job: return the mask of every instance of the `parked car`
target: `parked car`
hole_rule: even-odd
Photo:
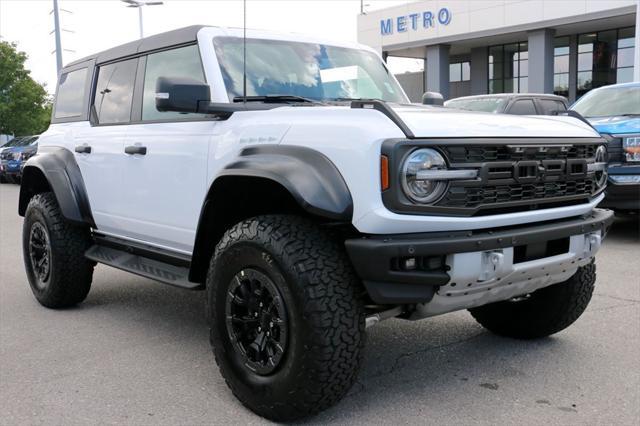
[[[25,136],[14,138],[1,149],[0,154],[0,181],[18,182],[21,178],[23,162],[34,154],[37,149],[38,136]]]
[[[586,118],[609,142],[608,147],[608,165],[609,183],[604,201],[601,205],[619,211],[629,211],[636,212],[640,211],[640,82],[635,82],[601,87],[590,91],[571,106],[571,110],[576,111]]]
[[[38,145],[37,140],[24,147],[21,154],[20,161],[20,179],[27,161],[32,157],[37,154]]]
[[[340,401],[355,381],[362,361],[366,328],[393,316],[413,321],[467,308],[485,328],[503,336],[529,339],[547,336],[570,326],[585,310],[595,287],[595,256],[613,219],[611,211],[594,208],[602,200],[607,178],[603,165],[606,141],[589,125],[573,117],[525,117],[483,114],[412,104],[375,49],[352,43],[328,43],[308,37],[253,31],[207,27],[188,27],[126,44],[67,65],[60,73],[51,126],[40,138],[38,154],[26,163],[17,211],[24,217],[23,244],[26,273],[34,297],[47,308],[61,308],[83,302],[90,289],[96,261],[184,289],[206,291],[210,339],[218,366],[228,385],[245,406],[271,420],[292,420],[312,415]]]
[[[559,112],[566,111],[568,107],[567,99],[561,96],[546,94],[511,93],[507,94],[500,94],[482,95],[461,97],[449,100],[444,103],[445,107],[463,110],[520,115],[554,115]]]

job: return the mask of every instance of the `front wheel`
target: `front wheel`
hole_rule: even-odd
[[[540,289],[516,301],[504,301],[470,309],[470,313],[482,326],[499,335],[522,339],[531,339],[545,337],[565,329],[579,318],[588,305],[594,289],[596,274],[596,265],[592,262],[584,267],[580,267],[574,275],[566,281]]]
[[[26,209],[23,227],[23,257],[28,280],[33,294],[42,305],[51,308],[65,308],[81,302],[86,298],[91,286],[94,263],[83,256],[91,243],[89,228],[69,223],[63,216],[55,197],[51,192],[36,194],[30,201]]]
[[[339,401],[354,383],[361,363],[364,340],[364,308],[359,296],[359,285],[341,244],[312,223],[298,217],[274,215],[258,217],[241,222],[228,231],[221,240],[211,261],[207,277],[210,335],[215,357],[222,374],[235,396],[255,413],[274,421],[289,421],[315,414]]]

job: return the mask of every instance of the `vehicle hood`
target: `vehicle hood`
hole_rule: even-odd
[[[613,116],[609,117],[598,117],[586,118],[600,133],[607,134],[617,134],[640,133],[640,117],[618,116]]]
[[[599,137],[598,133],[585,123],[572,117],[556,116],[524,116],[465,111],[440,107],[429,107],[406,105],[397,105],[391,107],[406,124],[416,137]]]

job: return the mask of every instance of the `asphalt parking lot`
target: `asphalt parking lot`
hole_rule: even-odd
[[[419,322],[389,320],[369,330],[365,363],[356,385],[339,405],[312,419],[309,423],[358,424],[596,424],[635,425],[640,423],[640,246],[638,218],[618,219],[597,258],[598,278],[596,292],[586,313],[570,328],[553,337],[533,342],[515,341],[491,335],[476,324],[467,312],[459,312]],[[23,269],[20,239],[22,220],[17,214],[18,185],[0,184],[0,425],[28,424],[258,424],[266,422],[241,406],[225,385],[213,361],[204,316],[203,293],[179,290],[100,265],[95,270],[93,287],[85,303],[73,309],[58,311],[42,308],[32,296]]]

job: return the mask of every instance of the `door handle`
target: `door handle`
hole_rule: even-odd
[[[137,154],[142,155],[146,155],[148,149],[144,146],[136,145],[133,145],[125,147],[125,153],[131,155]]]
[[[75,147],[75,152],[77,153],[90,154],[91,152],[91,146],[87,145],[80,145]]]

